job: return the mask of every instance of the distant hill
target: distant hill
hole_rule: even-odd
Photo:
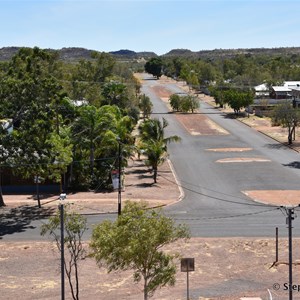
[[[233,57],[240,54],[249,55],[276,55],[280,56],[289,54],[289,55],[293,54],[300,55],[300,47],[282,47],[280,48],[259,48],[237,49],[225,49],[203,50],[195,52],[188,49],[174,49],[163,55],[163,57],[192,57],[206,59],[211,59],[223,57],[223,58],[227,57],[228,58]],[[52,51],[57,51],[61,60],[66,61],[77,61],[81,59],[91,59],[91,54],[96,50],[89,50],[84,48],[74,47],[68,47],[58,50],[46,49]],[[133,60],[147,59],[158,56],[158,55],[153,52],[136,52],[131,50],[124,49],[116,51],[108,52],[118,59],[123,60],[128,60],[135,59]],[[11,59],[13,55],[15,55],[21,47],[4,47],[0,49],[0,61],[6,61]]]
[[[98,51],[93,50],[89,50],[84,48],[74,47],[70,47],[68,48],[63,48],[59,50],[46,49],[52,51],[57,51],[61,60],[66,61],[77,61],[81,59],[91,59],[91,54]],[[146,59],[157,56],[154,52],[136,52],[129,50],[118,50],[120,51],[108,52],[118,59],[138,59],[142,58]],[[4,47],[0,49],[0,61],[5,61],[9,60],[18,52],[21,47]]]
[[[174,49],[167,53],[162,56],[166,57],[184,57],[207,58],[211,58],[211,59],[219,57],[233,57],[240,54],[249,55],[279,55],[296,54],[300,54],[300,47],[282,47],[280,48],[259,48],[237,49],[222,49],[206,50],[202,50],[197,52],[193,52],[187,49]]]

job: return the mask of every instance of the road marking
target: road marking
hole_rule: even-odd
[[[254,149],[252,148],[214,148],[210,149],[206,149],[206,151],[219,152],[239,152],[250,151]]]
[[[220,159],[215,162],[220,163],[229,163],[244,162],[242,163],[249,162],[269,162],[272,160],[262,158],[254,157],[252,158],[230,158]]]

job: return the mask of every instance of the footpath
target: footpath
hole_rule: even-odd
[[[128,161],[128,166],[125,170],[125,178],[124,182],[125,187],[121,193],[121,204],[123,208],[126,200],[135,201],[146,201],[149,207],[156,207],[165,206],[180,200],[183,194],[178,186],[172,167],[171,162],[167,160],[164,164],[159,167],[157,183],[153,183],[153,175],[143,161],[136,158]],[[118,205],[118,191],[104,192],[98,192],[90,191],[86,192],[67,193],[67,197],[64,201],[65,204],[70,204],[71,208],[82,214],[117,213]],[[28,207],[32,207],[36,208],[38,206],[37,195],[30,195],[26,194],[16,195],[4,195],[3,196],[6,207],[0,208],[0,214],[7,213],[12,209]],[[59,194],[39,194],[41,206],[40,214],[50,214],[54,212],[60,203]],[[34,210],[35,214],[39,210]]]

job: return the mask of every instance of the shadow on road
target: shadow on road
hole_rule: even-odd
[[[264,147],[272,149],[288,149],[286,150],[290,149],[284,144],[282,144],[280,143],[281,144],[276,143],[272,144],[266,144]]]
[[[0,240],[4,236],[9,234],[13,234],[19,232],[23,232],[27,229],[34,228],[36,227],[30,225],[31,221],[36,220],[42,219],[51,215],[57,209],[53,207],[44,208],[44,207],[40,208],[32,206],[25,205],[7,210],[6,211],[6,207],[1,208],[0,211],[1,218],[0,223]]]
[[[292,162],[288,164],[283,164],[283,166],[292,167],[290,168],[300,169],[300,162],[299,161],[296,161]]]

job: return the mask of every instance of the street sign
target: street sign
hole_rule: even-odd
[[[187,274],[187,300],[189,300],[189,272],[194,271],[195,267],[194,260],[194,258],[182,258],[181,261],[181,272],[186,272]]]
[[[194,271],[194,266],[195,268],[194,262],[194,258],[184,258],[182,259],[181,260],[181,272],[187,272]]]

